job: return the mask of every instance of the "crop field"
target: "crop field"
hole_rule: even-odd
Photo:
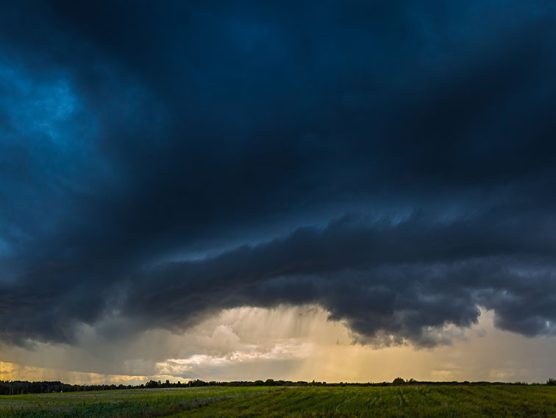
[[[485,386],[465,385],[439,386],[411,386],[359,387],[355,386],[301,387],[214,387],[167,389],[146,389],[0,396],[0,417],[6,417],[237,417],[484,417],[556,417],[556,387],[540,385],[532,386],[491,385]]]

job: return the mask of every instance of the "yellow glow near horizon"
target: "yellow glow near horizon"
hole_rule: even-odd
[[[107,383],[112,384],[138,384],[142,383],[146,380],[146,376],[109,375],[89,372],[71,371],[27,366],[10,362],[0,361],[0,380],[9,381],[16,380],[39,381],[62,381],[66,383],[81,384],[103,384]]]
[[[548,377],[556,376],[556,367],[552,361],[556,354],[554,339],[544,338],[529,338],[495,329],[492,312],[483,311],[479,323],[455,336],[452,344],[422,350],[408,345],[376,348],[371,346],[353,343],[353,336],[345,323],[328,320],[328,313],[317,306],[291,307],[283,306],[271,309],[251,308],[246,307],[225,310],[180,334],[162,330],[147,331],[131,339],[106,340],[95,334],[92,328],[86,328],[76,346],[39,344],[34,349],[0,346],[0,380],[60,380],[70,383],[107,383],[140,384],[151,378],[172,381],[199,378],[207,380],[250,380],[272,378],[276,379],[363,382],[391,381],[397,376],[422,380],[470,380],[545,381]]]

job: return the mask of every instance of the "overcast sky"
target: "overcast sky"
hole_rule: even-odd
[[[0,379],[54,377],[69,381],[143,381],[149,377],[230,379],[278,377],[283,379],[380,380],[400,376],[433,379],[545,380],[552,373],[556,332],[556,6],[549,0],[387,1],[68,1],[15,1],[0,5]]]

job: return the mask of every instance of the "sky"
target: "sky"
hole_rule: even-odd
[[[344,381],[379,381],[391,379],[541,381],[556,375],[556,140],[556,6],[550,0],[388,1],[108,1],[25,1],[0,4],[0,379],[61,380],[71,383],[143,383],[150,378],[223,380],[278,379]]]

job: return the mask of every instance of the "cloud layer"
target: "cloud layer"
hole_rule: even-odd
[[[411,343],[428,346],[449,341],[451,327],[468,327],[477,321],[480,306],[494,311],[498,327],[529,336],[554,334],[556,321],[555,228],[556,145],[553,140],[556,81],[555,9],[549,2],[487,1],[447,4],[441,1],[325,2],[317,7],[310,2],[152,3],[103,2],[92,4],[58,1],[1,6],[0,22],[0,340],[20,344],[33,340],[71,343],[80,324],[97,326],[107,333],[134,333],[157,328],[184,329],[221,310],[236,307],[317,304],[348,324],[360,341],[382,344]]]

